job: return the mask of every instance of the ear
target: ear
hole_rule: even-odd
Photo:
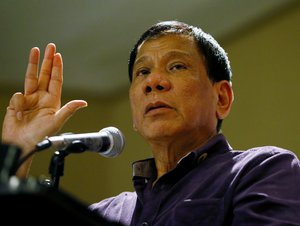
[[[216,90],[218,100],[216,110],[216,115],[218,119],[224,119],[229,115],[231,107],[234,97],[232,86],[230,82],[226,80],[223,80],[216,83],[215,84],[215,92]]]

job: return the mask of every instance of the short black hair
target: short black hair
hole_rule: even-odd
[[[132,50],[131,49],[128,65],[129,80],[132,81],[132,76],[134,63],[138,52],[138,48],[144,41],[167,34],[178,34],[187,35],[193,37],[197,44],[200,54],[204,55],[206,69],[209,77],[211,81],[216,82],[223,80],[231,81],[232,77],[232,72],[228,58],[227,54],[224,50],[218,43],[210,34],[206,33],[200,28],[192,26],[182,22],[176,21],[166,21],[164,22],[160,22],[152,26],[142,34]]]
[[[131,51],[128,63],[128,67],[129,81],[132,82],[132,77],[134,64],[138,51],[139,46],[145,41],[150,39],[157,38],[163,35],[172,34],[186,35],[194,38],[198,48],[200,54],[204,56],[205,67],[208,74],[209,78],[213,83],[218,82],[224,80],[231,82],[232,78],[232,72],[229,60],[227,54],[223,48],[219,44],[211,35],[203,31],[201,28],[186,24],[186,23],[178,21],[166,21],[157,23],[152,26],[142,34],[136,43]],[[222,119],[218,119],[217,126],[217,132],[219,132],[221,128],[222,123]]]

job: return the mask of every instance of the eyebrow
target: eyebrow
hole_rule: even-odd
[[[151,58],[148,56],[144,56],[137,58],[135,62],[134,61],[134,65],[138,64],[145,61],[148,61],[146,60]]]
[[[187,52],[183,51],[179,51],[177,50],[175,51],[171,51],[165,54],[163,57],[163,58],[180,57],[189,58],[192,56]],[[145,55],[147,56],[142,56],[136,59],[136,61],[134,62],[134,66],[135,65],[148,60],[150,59],[150,56]]]

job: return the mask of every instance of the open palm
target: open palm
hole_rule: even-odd
[[[16,144],[22,148],[24,154],[34,148],[35,145],[45,137],[57,133],[63,125],[72,115],[79,108],[87,106],[86,102],[82,100],[73,100],[61,107],[61,97],[63,78],[63,65],[61,53],[56,53],[56,47],[54,43],[49,43],[46,48],[40,71],[38,69],[39,65],[40,51],[37,47],[32,48],[30,52],[28,65],[25,77],[24,93],[18,92],[13,95],[11,99],[3,122],[2,137],[3,142]]]

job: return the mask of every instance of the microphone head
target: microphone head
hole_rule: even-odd
[[[107,150],[103,152],[99,152],[99,154],[105,157],[109,158],[113,158],[119,155],[120,155],[124,148],[125,143],[125,139],[123,134],[122,133],[118,128],[114,127],[107,127],[102,129],[98,132],[102,132],[107,134],[110,139],[110,146]]]

